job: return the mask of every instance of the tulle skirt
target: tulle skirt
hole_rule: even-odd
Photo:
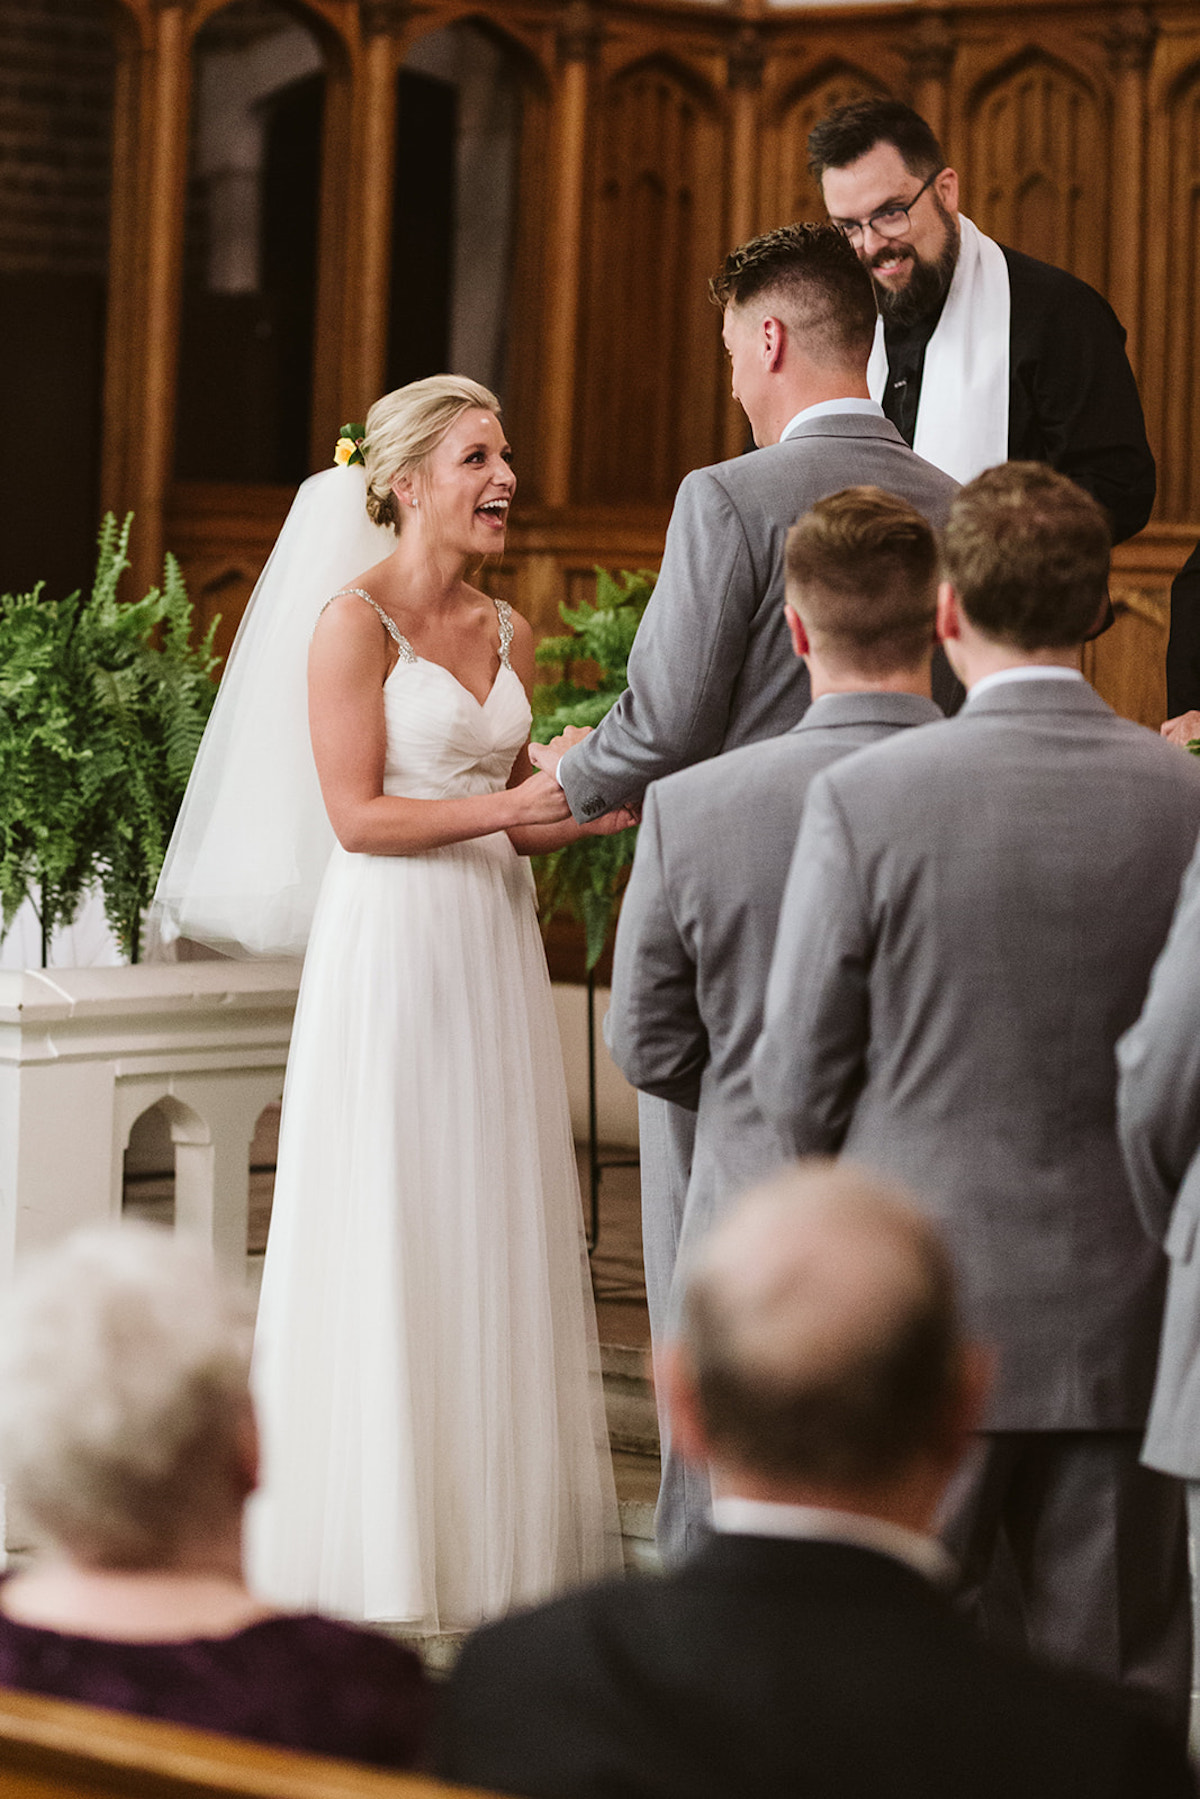
[[[414,1632],[457,1631],[618,1566],[620,1547],[592,1300],[559,1043],[527,866],[500,834],[416,857],[369,857],[336,849],[322,889],[301,985],[285,1089],[278,1167],[255,1350],[255,1388],[263,1442],[264,1487],[250,1509],[250,1566],[256,1588],[277,1603],[404,1625]]]

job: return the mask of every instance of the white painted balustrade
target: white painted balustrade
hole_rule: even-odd
[[[76,1227],[121,1216],[124,1153],[135,1120],[156,1104],[169,1121],[176,1161],[175,1226],[210,1243],[218,1263],[240,1279],[245,1274],[250,1143],[263,1108],[281,1096],[300,969],[298,961],[216,961],[0,973],[0,1282],[7,1276],[15,1257]]]
[[[124,1158],[133,1125],[152,1106],[165,1115],[175,1145],[175,1226],[211,1244],[217,1262],[240,1280],[245,1277],[250,1146],[261,1111],[281,1095],[301,963],[289,960],[210,960],[117,967],[71,967],[0,972],[0,1286],[18,1256],[82,1225],[117,1218],[121,1214]],[[586,1132],[586,1031],[583,988],[554,988],[576,1134]],[[597,1042],[600,1140],[618,1144],[636,1144],[636,1098]],[[598,1017],[608,1008],[606,993],[598,995]]]

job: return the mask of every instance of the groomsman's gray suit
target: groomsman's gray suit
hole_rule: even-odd
[[[654,784],[647,793],[634,867],[623,903],[616,943],[609,1034],[614,1058],[635,1087],[697,1113],[696,1138],[680,1233],[680,1256],[704,1235],[723,1203],[774,1169],[785,1155],[777,1131],[763,1118],[750,1089],[749,1058],[762,1023],[763,1000],[779,911],[808,783],[831,762],[903,729],[938,721],[943,716],[931,701],[906,693],[864,692],[823,695],[789,733],[706,761]],[[672,1453],[665,1447],[655,1533],[664,1562],[675,1563],[698,1545],[711,1495],[702,1471]]]
[[[1143,1453],[1150,1466],[1200,1482],[1200,1111],[1200,850],[1190,865],[1168,941],[1155,968],[1142,1016],[1119,1042],[1118,1124],[1130,1178],[1147,1230],[1165,1244],[1169,1265],[1167,1296],[1156,1381]]]
[[[558,773],[573,814],[582,821],[599,816],[623,801],[640,802],[649,782],[730,749],[786,732],[802,717],[811,699],[807,669],[794,655],[784,619],[783,543],[789,526],[818,500],[852,485],[875,484],[900,496],[940,527],[958,484],[913,453],[883,414],[849,411],[806,420],[786,441],[690,474],[680,486],[669,526],[659,578],[629,659],[629,688],[594,732],[564,757]],[[693,1118],[686,1110],[644,1098],[639,1105],[644,1257],[652,1334],[657,1342],[665,1326],[691,1154]],[[949,706],[960,692],[940,651],[935,661],[934,697]]]
[[[1021,678],[980,693],[946,726],[865,751],[827,771],[812,785],[785,895],[753,1075],[755,1095],[798,1153],[843,1151],[905,1180],[943,1225],[960,1270],[968,1328],[998,1350],[998,1373],[977,1468],[964,1476],[946,1534],[973,1578],[984,1579],[1001,1502],[1013,1506],[1014,1457],[1024,1456],[1025,1512],[1004,1524],[1025,1578],[1026,1623],[1040,1650],[1153,1693],[1178,1722],[1190,1671],[1181,1489],[1136,1464],[1153,1379],[1163,1292],[1164,1259],[1142,1230],[1115,1133],[1116,1039],[1137,1018],[1200,824],[1200,765],[1113,713],[1083,681]]]

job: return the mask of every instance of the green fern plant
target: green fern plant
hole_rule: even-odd
[[[616,577],[597,567],[596,599],[573,609],[560,604],[559,613],[570,634],[543,639],[535,651],[538,665],[558,668],[559,679],[535,687],[532,699],[535,737],[544,742],[571,725],[596,726],[626,688],[628,656],[656,579],[653,571],[623,571]],[[561,912],[581,922],[585,930],[587,968],[590,974],[603,952],[636,846],[636,827],[609,836],[586,837],[535,860],[541,912],[544,922]]]
[[[29,594],[0,596],[0,911],[6,929],[24,899],[31,898],[40,918],[44,966],[51,931],[72,919],[87,888],[99,880],[109,923],[132,961],[139,960],[142,915],[149,902],[214,694],[213,624],[198,648],[191,645],[192,613],[178,564],[168,555],[162,584],[136,602],[121,602],[117,590],[128,563],[129,516],[121,527],[110,513],[101,528],[96,576],[90,594],[51,600],[39,587]]]

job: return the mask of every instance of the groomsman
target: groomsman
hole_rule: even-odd
[[[635,1087],[699,1114],[680,1237],[681,1257],[701,1238],[727,1201],[782,1160],[778,1135],[762,1116],[750,1091],[749,1058],[761,1027],[763,999],[780,904],[809,780],[832,761],[892,734],[942,718],[929,696],[937,581],[937,553],[933,530],[913,506],[876,488],[858,486],[821,501],[792,528],[786,540],[786,617],[795,651],[808,666],[813,703],[789,734],[737,749],[664,778],[648,789],[634,867],[623,905],[616,943],[609,1039],[615,1060]],[[695,1548],[708,1521],[709,1488],[702,1464],[683,1460],[668,1442],[656,1521],[660,1554],[671,1565]]]
[[[970,1331],[996,1347],[999,1376],[974,1459],[951,1491],[944,1535],[987,1626],[999,1633],[1009,1623],[990,1577],[998,1541],[1005,1537],[1029,1646],[1047,1657],[1142,1690],[1181,1731],[1186,1728],[1191,1661],[1183,1489],[1137,1460],[1154,1374],[1162,1301],[1164,1260],[1141,1228],[1117,1142],[1115,1040],[1136,1019],[1200,825],[1200,765],[1110,711],[1079,675],[1080,647],[1105,599],[1110,534],[1098,504],[1064,477],[1040,465],[1014,463],[985,472],[957,496],[944,533],[938,631],[970,695],[956,720],[865,751],[823,773],[811,787],[785,895],[753,1072],[755,1096],[797,1152],[844,1150],[903,1179],[925,1196],[959,1263]]]
[[[536,766],[556,768],[575,817],[587,822],[623,803],[639,803],[650,781],[728,750],[785,732],[801,719],[811,699],[807,669],[790,655],[783,605],[783,539],[790,524],[818,500],[853,484],[875,484],[904,498],[936,526],[942,523],[957,483],[913,453],[867,390],[867,367],[877,316],[870,278],[842,233],[831,225],[796,224],[768,233],[731,252],[710,288],[721,310],[733,388],[761,450],[687,475],[676,496],[658,581],[629,660],[629,689],[585,742],[577,731],[530,752]],[[692,1114],[646,1099],[639,1108],[644,1254],[652,1336],[662,1340],[691,1154]],[[933,693],[949,702],[961,692],[939,654]]]

